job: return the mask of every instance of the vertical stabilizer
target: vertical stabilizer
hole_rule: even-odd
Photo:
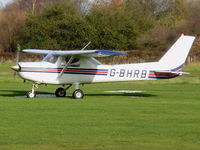
[[[166,53],[159,61],[160,65],[164,66],[163,67],[163,68],[167,69],[171,70],[170,69],[178,67],[184,64],[190,51],[190,50],[195,39],[195,37],[191,36],[186,36],[182,34],[181,36],[175,43]]]

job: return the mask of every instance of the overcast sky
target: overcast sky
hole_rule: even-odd
[[[14,0],[0,0],[0,4],[2,4],[4,6],[8,3]],[[89,0],[92,1],[94,0]]]
[[[4,4],[2,5],[4,6],[8,3],[12,1],[13,0],[0,0],[0,4]]]

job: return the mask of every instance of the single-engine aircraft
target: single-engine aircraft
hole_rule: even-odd
[[[182,71],[183,67],[190,50],[195,39],[195,37],[191,36],[186,36],[182,34],[179,38],[175,43],[158,62],[139,63],[129,64],[110,65],[106,65],[102,64],[97,60],[93,57],[99,57],[121,55],[125,55],[126,53],[117,52],[113,51],[101,50],[84,50],[85,48],[81,50],[72,50],[68,51],[52,50],[28,49],[21,50],[24,52],[45,55],[44,59],[40,62],[20,62],[10,68],[16,71],[21,78],[33,82],[32,90],[26,93],[28,98],[32,98],[36,97],[35,91],[40,84],[53,84],[64,85],[64,88],[58,88],[55,92],[56,97],[66,97],[66,90],[70,88],[73,85],[75,89],[72,96],[76,99],[80,99],[84,97],[84,92],[79,89],[79,85],[90,83],[105,82],[131,81],[138,80],[148,80],[165,79],[174,78],[186,73]]]

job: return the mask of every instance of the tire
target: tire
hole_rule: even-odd
[[[65,97],[66,96],[66,92],[64,88],[58,88],[55,92],[56,97]]]
[[[78,89],[74,91],[73,94],[73,98],[76,99],[83,99],[84,95],[83,91],[79,89]]]
[[[35,98],[36,97],[36,93],[31,91],[28,91],[26,95],[27,95],[27,98]]]

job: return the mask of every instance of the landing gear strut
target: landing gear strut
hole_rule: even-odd
[[[38,87],[38,84],[34,83],[32,87],[32,90],[27,92],[26,96],[28,97],[26,98],[35,98],[36,96],[35,89],[39,88]]]

